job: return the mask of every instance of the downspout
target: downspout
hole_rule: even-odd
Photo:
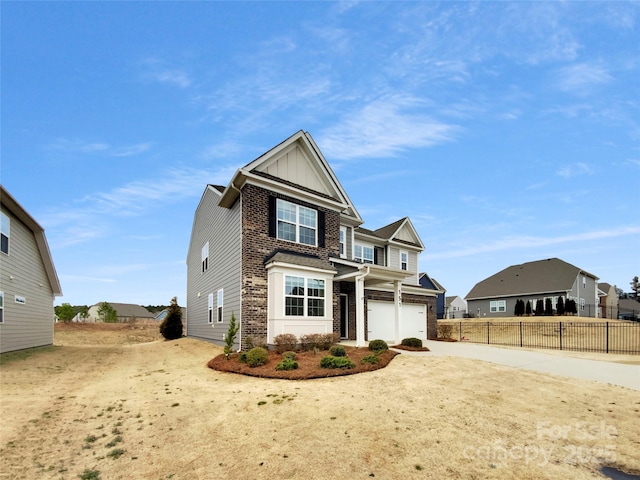
[[[243,324],[242,319],[242,306],[243,298],[240,294],[240,303],[241,301],[239,316],[240,318],[238,332],[238,352],[242,352],[242,328]],[[229,185],[237,192],[241,202],[242,200],[242,194],[241,190],[236,187],[232,180]],[[241,227],[240,240],[242,243],[242,229]]]
[[[364,300],[364,280],[370,273],[370,267],[366,265],[362,268],[366,271],[355,276],[356,296],[356,347],[364,346],[365,340],[365,332],[364,327],[365,323]]]

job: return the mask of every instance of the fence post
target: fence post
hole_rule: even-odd
[[[523,345],[523,341],[522,326],[522,321],[520,321],[519,324],[520,342],[520,347],[524,346]]]
[[[459,324],[459,341],[462,341],[462,321],[460,321]]]
[[[562,350],[562,322],[559,322],[559,336],[560,350]]]
[[[606,325],[606,353],[609,353],[609,323],[607,320]]]
[[[490,342],[490,323],[491,322],[487,321],[487,343],[489,346]]]

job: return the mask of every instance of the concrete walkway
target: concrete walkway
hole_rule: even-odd
[[[423,345],[429,348],[431,352],[410,352],[403,350],[398,350],[403,354],[427,356],[452,356],[476,359],[510,367],[598,382],[617,385],[636,390],[640,390],[640,365],[631,365],[576,358],[566,356],[544,353],[544,351],[535,351],[501,348],[478,344],[455,342],[426,341]]]

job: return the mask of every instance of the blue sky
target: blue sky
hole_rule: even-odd
[[[638,195],[640,179],[640,3],[621,2],[495,2],[465,3],[399,2],[1,2],[2,79],[1,182],[45,228],[64,294],[56,303],[91,304],[102,301],[166,305],[175,294],[184,305],[186,286],[186,258],[194,211],[207,183],[227,185],[234,171],[300,129],[310,131],[370,230],[409,215],[426,246],[419,266],[443,284],[449,295],[465,296],[475,283],[513,264],[553,257],[561,258],[629,291],[629,280],[640,273]]]

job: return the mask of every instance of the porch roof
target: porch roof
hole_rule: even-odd
[[[339,258],[331,258],[332,263],[342,266],[340,270],[344,273],[338,275],[333,279],[337,281],[349,279],[361,274],[366,274],[365,278],[368,285],[398,281],[402,281],[411,276],[412,274],[404,270],[396,269],[388,267],[372,264],[355,262]]]

